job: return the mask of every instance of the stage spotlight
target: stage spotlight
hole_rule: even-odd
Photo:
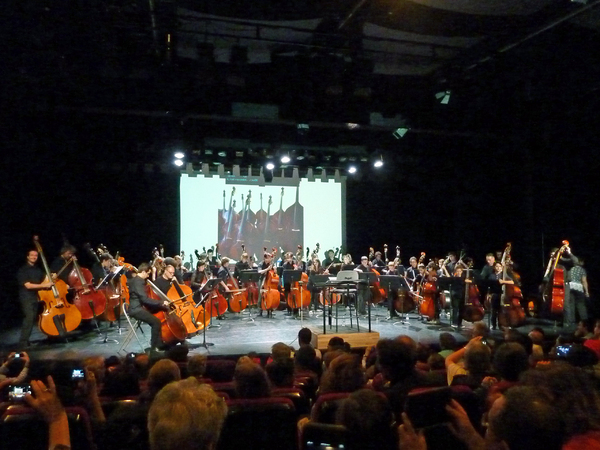
[[[446,91],[441,91],[435,94],[435,98],[442,104],[446,105],[449,103],[451,94],[451,90],[444,90]]]
[[[265,167],[266,167],[267,170],[272,170],[276,167],[275,166],[272,162],[268,162]]]
[[[183,166],[184,162],[180,159],[176,159],[175,161],[174,159],[174,164],[179,167]]]
[[[375,168],[379,168],[383,166],[383,159],[381,155],[380,154],[380,158],[374,161],[374,164],[373,164]]]
[[[357,168],[354,166],[350,166],[348,170],[348,173],[353,174],[357,172]]]
[[[175,158],[180,159],[184,158],[185,154],[183,152],[179,151],[177,152],[175,152],[174,155]]]
[[[401,127],[402,128],[397,128],[392,134],[396,139],[400,139],[401,138],[409,131],[409,128]]]
[[[281,157],[281,163],[286,164],[290,162],[291,160],[291,159],[289,155],[285,155]]]

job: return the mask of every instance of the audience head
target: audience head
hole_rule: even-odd
[[[489,329],[487,325],[483,322],[482,321],[474,323],[471,334],[471,337],[476,337],[480,336],[483,338],[487,338],[489,334]]]
[[[189,348],[185,345],[178,345],[171,348],[167,353],[168,358],[176,362],[187,362],[188,358]]]
[[[520,375],[527,370],[529,366],[527,353],[526,352],[522,345],[516,342],[508,342],[499,346],[496,351],[493,358],[493,364],[494,368],[502,379],[513,382],[518,381]]]
[[[505,342],[515,342],[521,344],[525,350],[528,355],[532,354],[533,345],[533,341],[529,336],[519,332],[519,331],[512,329],[507,329],[504,334]]]
[[[239,398],[255,398],[270,397],[270,386],[265,372],[260,366],[249,360],[249,362],[238,363],[235,369],[234,376],[234,380],[236,395]]]
[[[361,389],[352,393],[339,407],[336,417],[336,423],[346,426],[348,435],[348,449],[375,450],[389,450],[398,448],[398,438],[395,430],[392,426],[394,418],[390,404],[383,396],[370,389]]]
[[[149,411],[148,418],[148,427],[151,450],[170,450],[174,449],[183,450],[210,450],[215,448],[227,413],[227,407],[224,401],[214,393],[211,387],[205,384],[200,384],[194,379],[187,379],[166,385],[156,396]]]
[[[457,345],[457,342],[455,337],[451,333],[445,332],[440,334],[439,338],[439,342],[441,350],[452,350],[454,351]]]
[[[393,383],[402,380],[413,373],[416,360],[416,347],[413,340],[409,338],[407,339],[397,340],[384,339],[380,340],[377,345],[377,353],[378,355],[377,364],[384,377]]]
[[[204,377],[206,372],[207,364],[207,359],[206,355],[201,354],[197,354],[190,357],[188,363],[188,375],[193,377],[200,378]]]
[[[298,335],[298,341],[300,345],[310,345],[312,340],[312,331],[308,328],[304,327],[299,330]]]
[[[542,328],[536,327],[530,331],[528,335],[529,337],[535,345],[542,345],[544,341],[545,335],[545,334]]]
[[[162,359],[155,363],[153,367],[150,370],[148,380],[148,386],[151,392],[155,393],[171,382],[181,380],[180,369],[174,361],[167,359]]]
[[[445,369],[445,358],[438,353],[434,353],[429,356],[427,362],[429,366],[430,370],[438,370]]]
[[[275,387],[292,387],[294,383],[294,360],[290,358],[285,359],[281,358],[273,361],[266,366],[265,370],[271,383]]]
[[[467,346],[464,357],[465,367],[471,375],[484,375],[490,368],[491,352],[488,346],[478,341],[472,341]]]
[[[564,425],[560,412],[553,404],[552,400],[543,390],[528,386],[518,386],[510,389],[495,401],[489,412],[489,426],[486,437],[489,446],[503,442],[509,450],[530,450],[536,448],[547,450],[561,450],[564,436]]]
[[[87,370],[93,372],[97,383],[103,383],[105,378],[106,372],[105,359],[101,356],[91,356],[84,359],[82,363],[83,367]]]
[[[353,392],[364,387],[365,383],[364,371],[362,367],[360,358],[356,355],[348,353],[343,353],[331,361],[329,368],[323,375],[321,380],[320,393],[337,392]]]
[[[340,350],[344,351],[344,342],[343,338],[335,336],[330,339],[327,347],[327,351]]]
[[[278,342],[273,345],[271,349],[271,352],[273,360],[282,359],[286,359],[291,358],[292,348],[282,342]]]
[[[294,357],[295,364],[299,369],[304,370],[309,370],[318,371],[319,362],[316,356],[316,352],[312,347],[308,346],[301,346],[295,354]]]

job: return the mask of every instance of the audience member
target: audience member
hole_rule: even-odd
[[[249,399],[252,398],[261,398],[270,396],[270,387],[266,373],[260,366],[248,359],[248,361],[239,362],[235,369],[234,376],[234,381],[236,397]]]
[[[4,388],[5,386],[22,384],[28,376],[30,360],[28,354],[24,352],[19,353],[11,352],[5,362],[0,367],[0,389]],[[12,371],[15,376],[10,376]]]
[[[456,338],[452,334],[447,332],[442,332],[439,337],[439,342],[441,350],[438,354],[445,358],[456,350],[457,344]]]
[[[206,372],[207,364],[207,359],[206,355],[201,354],[197,354],[190,357],[188,363],[188,376],[193,377],[198,381],[202,381],[204,376]]]
[[[142,395],[140,400],[151,401],[158,392],[165,386],[170,383],[181,379],[180,370],[176,363],[169,359],[163,359],[156,362],[150,370],[148,380],[148,390],[143,397]]]
[[[294,360],[290,358],[285,359],[281,358],[282,359],[277,359],[267,365],[265,370],[270,381],[273,387],[292,387],[294,384]]]
[[[463,374],[467,377],[460,380],[460,384],[465,384],[476,387],[480,386],[483,379],[489,373],[491,354],[489,347],[481,342],[481,337],[478,336],[470,340],[466,346],[448,356],[445,361],[447,372],[448,385],[452,385],[455,377]]]
[[[346,448],[350,450],[392,450],[397,449],[397,443],[398,439],[396,431],[393,426],[394,416],[389,403],[383,396],[370,389],[361,389],[354,392],[341,403],[336,415],[336,423],[346,426],[348,436]]]
[[[319,349],[314,348],[312,344],[312,331],[308,328],[304,327],[299,330],[298,335],[298,340],[300,348],[305,346],[309,346],[315,350],[316,357],[318,360],[322,360],[322,355]]]
[[[151,450],[212,450],[216,447],[227,413],[227,407],[224,401],[216,395],[209,385],[198,383],[193,377],[188,379],[172,383],[164,387],[156,396],[153,402],[148,415],[148,425],[150,446]]]
[[[323,374],[319,390],[319,394],[337,392],[353,392],[364,387],[365,383],[364,373],[359,356],[348,353],[344,353],[336,358],[331,362],[328,370]]]

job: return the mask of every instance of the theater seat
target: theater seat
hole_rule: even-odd
[[[46,450],[48,446],[48,426],[35,410],[27,406],[17,405],[12,405],[5,410],[0,420],[0,440],[2,448],[9,449]],[[85,409],[78,407],[65,407],[69,423],[72,450],[96,449],[92,434],[90,419]]]
[[[216,360],[209,359],[207,361],[205,377],[210,378],[214,382],[228,382],[233,380],[234,371],[235,371],[236,362],[232,360],[222,359],[214,359]]]
[[[316,422],[332,424],[335,423],[335,417],[340,404],[351,394],[347,393],[326,393],[318,396],[311,410],[311,420]]]
[[[297,449],[296,418],[296,411],[293,403],[290,399],[275,397],[254,399],[235,399],[227,401],[228,412],[217,448],[219,450],[241,449],[246,450],[268,450]]]
[[[308,399],[302,390],[298,388],[294,387],[283,387],[281,388],[276,388],[272,389],[271,394],[274,397],[281,397],[290,399],[293,402],[298,416],[304,415],[308,415],[310,412],[310,403]]]

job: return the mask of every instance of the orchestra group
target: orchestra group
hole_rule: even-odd
[[[388,319],[393,321],[415,311],[420,319],[436,325],[447,317],[452,327],[460,329],[463,321],[482,321],[487,311],[490,328],[519,326],[524,323],[527,308],[520,290],[520,280],[510,256],[511,244],[503,252],[487,253],[485,265],[479,270],[472,270],[472,259],[451,251],[446,258],[435,258],[425,261],[425,253],[411,257],[406,267],[401,263],[399,246],[394,258],[389,260],[387,244],[383,253],[372,249],[355,264],[350,254],[342,254],[341,249],[325,251],[323,262],[319,258],[319,245],[311,254],[307,249],[305,257],[299,244],[296,253],[280,249],[264,250],[262,261],[257,261],[242,248],[239,257],[218,255],[218,248],[195,253],[197,259],[184,262],[184,253],[166,258],[162,248],[154,250],[152,260],[135,267],[117,256],[113,257],[103,245],[94,250],[87,244],[86,250],[93,263],[90,270],[80,266],[73,245],[65,244],[52,264],[48,264],[39,241],[34,237],[36,248],[28,252],[25,265],[18,270],[19,298],[24,317],[19,343],[19,348],[26,348],[37,316],[40,330],[49,337],[63,337],[84,323],[108,322],[112,327],[124,313],[151,326],[150,350],[156,353],[167,346],[176,344],[203,331],[212,321],[225,319],[228,312],[238,314],[247,309],[267,319],[273,318],[275,310],[285,309],[289,318],[311,317],[311,311],[328,310],[331,318],[332,305],[354,308],[359,316],[370,315],[372,305],[387,301]],[[563,241],[563,246],[552,250],[540,292],[539,309],[562,320],[566,327],[589,318],[589,289],[583,261],[572,254],[567,241]],[[352,295],[346,295],[336,282],[343,275],[354,282]]]

